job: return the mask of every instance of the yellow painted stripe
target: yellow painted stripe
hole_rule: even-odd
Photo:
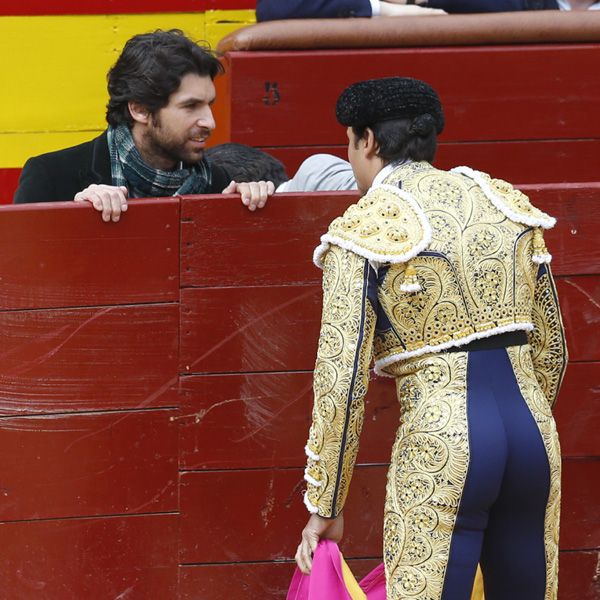
[[[216,48],[219,41],[225,36],[239,28],[245,26],[255,23],[255,10],[236,10],[222,11],[216,10],[205,12],[206,39],[210,44],[212,48]]]
[[[254,11],[237,11],[211,11],[207,13],[173,13],[163,14],[21,17],[0,17],[0,52],[3,57],[3,92],[0,96],[0,168],[20,167],[27,157],[90,139],[105,127],[106,75],[109,68],[114,63],[127,39],[136,34],[157,29],[181,28],[194,40],[207,40],[213,48],[223,36],[235,29],[254,21]]]
[[[29,157],[79,144],[92,139],[101,133],[103,127],[97,130],[69,132],[49,132],[6,134],[0,134],[0,168],[20,168]]]

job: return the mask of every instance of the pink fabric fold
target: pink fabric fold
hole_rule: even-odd
[[[287,600],[354,600],[346,585],[344,578],[342,564],[342,557],[337,544],[329,540],[321,540],[313,557],[312,571],[310,575],[304,575],[296,568],[287,596]],[[365,594],[368,600],[386,600],[384,567],[382,562],[359,583],[360,587]]]

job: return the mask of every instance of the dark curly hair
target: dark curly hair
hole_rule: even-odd
[[[115,126],[122,124],[132,125],[133,121],[128,108],[128,103],[132,101],[141,103],[153,116],[160,109],[167,105],[170,95],[179,88],[182,78],[191,72],[201,76],[208,76],[213,80],[219,74],[223,73],[223,67],[208,46],[202,47],[188,38],[181,30],[173,29],[166,31],[160,30],[135,36],[128,40],[121,54],[107,75],[108,83],[109,101],[107,105],[106,119],[110,125]]]

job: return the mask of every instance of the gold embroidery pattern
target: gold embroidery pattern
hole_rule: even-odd
[[[568,360],[568,356],[560,310],[549,266],[545,266],[546,271],[538,278],[534,296],[533,315],[534,330],[529,334],[529,339],[532,350],[532,357],[536,378],[551,407],[555,403],[564,375]]]
[[[391,368],[397,379],[397,390],[401,407],[402,421],[394,444],[388,477],[384,523],[384,559],[386,572],[388,600],[438,600],[441,596],[453,530],[468,469],[469,451],[466,397],[467,353],[450,353],[433,355],[396,364]]]
[[[531,350],[529,345],[507,348],[507,350],[520,390],[538,426],[547,453],[550,470],[550,488],[545,517],[544,538],[546,561],[546,587],[544,600],[557,600],[558,576],[560,502],[561,494],[560,486],[561,468],[561,457],[558,436],[554,419],[546,397],[537,381],[531,356]]]
[[[321,330],[314,376],[314,396],[313,421],[309,433],[308,448],[319,459],[309,458],[307,469],[308,480],[307,497],[310,503],[318,508],[319,515],[329,517],[337,515],[344,504],[353,470],[364,416],[364,398],[368,385],[369,366],[372,356],[372,341],[375,324],[375,313],[366,296],[366,260],[359,256],[332,245],[325,257],[323,285],[324,294]]]
[[[403,165],[392,172],[385,183],[393,185],[401,182],[403,189],[414,197],[425,213],[432,229],[432,240],[426,249],[409,262],[416,270],[421,292],[413,293],[402,292],[406,264],[392,264],[379,289],[379,301],[392,326],[391,330],[379,332],[375,344],[376,363],[397,356],[404,359],[406,353],[423,351],[444,344],[458,345],[467,336],[483,336],[498,330],[531,328],[532,307],[538,266],[532,260],[533,230],[511,220],[490,202],[480,187],[467,177],[438,170],[423,162]],[[530,205],[526,197],[512,188],[503,199],[514,208],[532,215],[543,214]],[[495,182],[495,189],[503,190],[502,183]]]
[[[424,215],[417,214],[416,207],[393,191],[383,188],[374,188],[357,202],[349,207],[343,215],[332,222],[329,228],[327,236],[340,241],[341,246],[346,241],[350,250],[363,251],[370,259],[375,257],[369,255],[400,257],[409,254],[426,239],[425,220]]]

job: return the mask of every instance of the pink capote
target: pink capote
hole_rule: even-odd
[[[287,596],[287,600],[360,600],[360,596],[353,594],[348,588],[347,581],[344,577],[342,563],[343,559],[336,543],[329,540],[321,540],[318,545],[313,557],[312,571],[310,575],[304,575],[296,568]],[[368,600],[386,600],[386,592],[384,567],[382,563],[372,571],[363,579],[358,584]],[[346,570],[346,577],[353,576]]]

